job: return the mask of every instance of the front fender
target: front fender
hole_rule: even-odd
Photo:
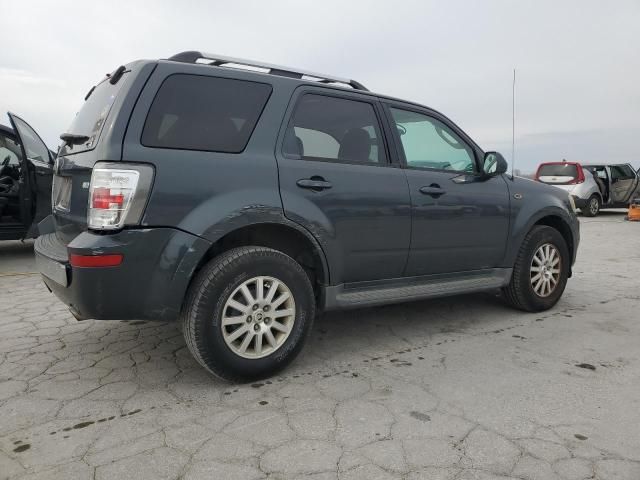
[[[557,189],[539,183],[529,182],[534,185],[528,185],[521,181],[507,182],[512,196],[510,217],[510,234],[505,255],[504,267],[513,267],[518,253],[526,235],[535,225],[542,222],[546,218],[558,219],[566,225],[572,236],[572,264],[574,259],[579,240],[579,222],[575,214],[571,210],[568,195],[563,191],[556,191]]]

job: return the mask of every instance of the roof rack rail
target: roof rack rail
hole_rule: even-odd
[[[185,51],[172,56],[167,60],[188,63],[201,63],[216,66],[226,66],[231,65],[243,67],[250,67],[250,69],[266,70],[266,73],[293,78],[314,80],[321,83],[336,83],[348,85],[356,90],[369,91],[366,87],[360,83],[354,80],[341,78],[297,69],[244,59],[223,56],[215,54],[211,54],[195,51]]]

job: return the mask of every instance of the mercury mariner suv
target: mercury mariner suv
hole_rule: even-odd
[[[196,52],[183,52],[165,60],[141,60],[119,67],[89,91],[84,104],[65,134],[54,167],[52,214],[39,224],[40,236],[35,245],[37,265],[48,288],[80,319],[181,321],[188,347],[198,362],[211,373],[233,381],[267,376],[284,367],[300,352],[318,311],[377,305],[449,295],[501,289],[508,303],[526,312],[550,309],[561,297],[574,262],[580,233],[571,197],[559,188],[507,175],[507,163],[498,152],[485,152],[446,116],[425,106],[373,93],[355,81],[290,68]]]

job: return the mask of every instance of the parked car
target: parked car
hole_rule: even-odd
[[[630,164],[583,164],[576,162],[549,162],[540,164],[535,177],[538,181],[561,188],[566,191],[572,196],[577,207],[581,209],[583,215],[591,217],[596,216],[602,208],[627,208],[630,201],[640,193],[640,171],[636,171]]]
[[[55,156],[38,136],[19,116],[8,113],[12,127],[0,125],[0,240],[6,240],[32,238],[38,235],[37,223],[51,213],[52,164]],[[37,137],[37,141],[24,143],[19,138]],[[34,149],[24,145],[34,145]]]
[[[202,367],[221,377],[236,380],[266,376],[285,366],[299,353],[318,311],[369,306],[455,294],[502,289],[509,304],[528,312],[550,309],[562,295],[579,247],[579,226],[570,197],[559,189],[506,175],[507,163],[498,152],[485,152],[447,117],[427,107],[372,93],[356,81],[289,68],[195,52],[184,52],[166,60],[134,62],[119,68],[93,88],[62,141],[54,179],[52,216],[40,226],[49,231],[35,242],[36,260],[47,287],[69,306],[76,318],[181,320],[188,347]]]

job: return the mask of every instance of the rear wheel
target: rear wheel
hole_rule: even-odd
[[[555,305],[562,295],[566,286],[570,264],[570,257],[568,248],[564,239],[558,231],[551,227],[542,225],[537,225],[527,235],[524,240],[515,263],[510,284],[502,290],[508,302],[513,306],[519,309],[532,312],[547,310]]]
[[[584,216],[591,217],[595,217],[599,212],[601,205],[599,196],[594,194],[589,199],[585,207],[581,209]]]
[[[293,360],[301,350],[311,328],[315,314],[315,298],[309,278],[301,266],[290,257],[278,251],[262,247],[240,247],[224,253],[207,264],[198,275],[189,291],[182,316],[183,330],[188,348],[199,363],[211,373],[225,379],[235,381],[249,380],[268,376],[283,368]]]

